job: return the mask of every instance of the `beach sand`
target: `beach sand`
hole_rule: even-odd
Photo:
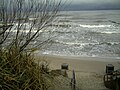
[[[118,63],[120,60],[120,59],[111,58],[107,58],[93,57],[81,57],[65,56],[54,56],[46,55],[44,56],[40,56],[40,58],[44,58],[49,64],[50,69],[52,70],[61,69],[61,65],[64,63],[67,63],[68,65],[69,70],[67,70],[68,76],[70,78],[72,78],[73,72],[72,74],[73,69],[75,71],[76,81],[76,90],[110,90],[108,89],[104,86],[103,79],[103,77],[105,73],[106,65],[109,64],[113,64],[115,67],[115,69],[118,69],[120,66]],[[58,89],[58,86],[55,90],[71,90],[70,88],[64,89],[60,89],[60,85]],[[66,80],[64,81],[63,79],[62,83],[66,82]],[[63,87],[65,85],[64,83]],[[61,86],[62,88],[62,85]]]

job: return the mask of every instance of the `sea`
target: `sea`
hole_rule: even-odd
[[[45,40],[49,39],[47,43],[43,48],[39,50],[39,53],[44,54],[51,55],[68,56],[72,56],[99,57],[107,57],[120,59],[120,10],[93,10],[91,11],[65,11],[61,12],[57,15],[55,19],[52,23],[42,34],[39,38],[39,40]],[[36,41],[35,43],[40,43]]]

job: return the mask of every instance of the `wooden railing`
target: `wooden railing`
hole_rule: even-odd
[[[104,84],[106,87],[107,88],[114,90],[120,90],[120,70],[115,70],[117,71],[113,71],[112,74],[108,74],[104,75]]]

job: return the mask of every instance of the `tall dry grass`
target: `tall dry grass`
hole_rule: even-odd
[[[0,50],[0,90],[48,90],[49,86],[50,88],[52,84],[52,79],[49,74],[48,72],[47,74],[47,66],[44,66],[47,64],[42,63],[44,64],[39,65],[34,62],[35,60],[34,55],[32,53],[24,52],[18,52],[20,51],[16,48],[13,48],[9,50]]]

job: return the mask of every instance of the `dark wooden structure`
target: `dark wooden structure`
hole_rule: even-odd
[[[109,65],[106,66],[106,74],[104,76],[104,83],[105,87],[113,90],[120,90],[120,70],[118,70],[114,71],[114,66],[109,64]]]
[[[61,70],[62,69],[68,70],[68,64],[67,63],[63,63],[61,66]]]
[[[106,74],[111,75],[112,74],[114,70],[114,66],[112,64],[108,64],[107,66],[106,64]]]

